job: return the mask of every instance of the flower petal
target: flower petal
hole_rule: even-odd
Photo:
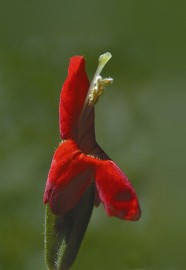
[[[92,166],[87,162],[87,158],[78,148],[75,142],[68,140],[61,143],[54,154],[46,185],[44,197],[44,203],[49,202],[51,208],[54,214],[61,215],[73,208],[80,199],[82,195],[91,182]]]
[[[96,170],[95,174],[96,186],[99,193],[100,198],[103,203],[106,210],[107,214],[111,216],[115,216],[122,219],[131,220],[135,220],[139,219],[141,213],[137,197],[133,188],[127,177],[119,168],[113,161],[109,160],[106,161],[102,160],[96,160]]]
[[[68,76],[62,87],[61,96],[60,95],[59,116],[60,134],[63,139],[69,139],[71,138],[77,141],[77,128],[78,122],[83,106],[87,93],[89,86],[89,81],[85,71],[85,59],[81,56],[75,56],[70,59],[70,62],[68,72]]]

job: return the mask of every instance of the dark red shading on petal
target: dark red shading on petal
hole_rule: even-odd
[[[90,112],[84,120],[86,121],[81,122],[79,126],[78,127],[78,144],[83,153],[90,155],[100,156],[98,157],[101,159],[109,159],[108,157],[100,147],[97,143],[96,140],[95,134],[94,123],[95,111],[93,106]],[[87,111],[86,113],[86,107],[84,114],[86,115]]]
[[[91,151],[95,148],[97,143],[96,142],[94,125],[95,111],[93,106],[91,110],[88,114],[87,110],[87,106],[86,108],[83,115],[86,116],[82,119],[84,120],[80,122],[78,128],[78,143],[81,150],[86,154],[91,154]]]
[[[103,150],[97,143],[96,140],[94,124],[95,112],[95,110],[93,106],[89,112],[88,109],[88,105],[85,109],[83,116],[83,121],[80,122],[78,128],[78,144],[82,152],[86,154],[95,156],[101,159],[107,160],[110,159]]]
[[[87,160],[87,158],[78,148],[75,142],[68,140],[61,143],[54,154],[46,185],[44,197],[44,201],[45,205],[48,202],[54,214],[62,214],[68,211],[74,207],[80,199],[82,195],[91,182],[92,171],[93,173],[92,167]]]
[[[60,98],[59,111],[59,118],[60,134],[63,139],[69,139],[71,138],[77,141],[77,132],[78,132],[77,128],[78,122],[84,103],[87,93],[89,86],[89,81],[85,71],[85,59],[81,56],[75,56],[70,59],[70,62],[68,72],[68,76],[63,85]]]
[[[114,162],[110,160],[106,161],[100,160],[96,160],[96,170],[95,174],[96,186],[99,193],[99,196],[105,207],[107,214],[111,216],[115,216],[122,219],[131,220],[138,220],[141,213],[137,197],[133,188],[127,177],[117,166]]]

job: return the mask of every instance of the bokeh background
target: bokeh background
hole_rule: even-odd
[[[42,201],[44,187],[53,152],[59,142],[58,119],[58,103],[61,86],[66,76],[69,59],[72,55],[81,54],[85,56],[87,61],[87,71],[91,80],[96,68],[98,56],[109,50],[113,56],[102,75],[114,77],[114,84],[108,88],[96,106],[96,123],[97,139],[104,149],[128,175],[138,194],[142,210],[142,216],[139,222],[129,222],[107,217],[102,206],[95,209],[84,241],[77,259],[72,269],[106,270],[141,269],[186,269],[186,171],[185,158],[186,146],[185,142],[186,134],[185,125],[186,101],[186,47],[185,41],[186,25],[185,20],[186,6],[184,1],[154,1],[124,0],[92,1],[88,0],[72,1],[53,0],[25,1],[2,0],[0,14],[0,167],[0,270],[21,270],[46,269],[43,256],[43,237],[44,207]]]

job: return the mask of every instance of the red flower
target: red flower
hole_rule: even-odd
[[[94,182],[96,187],[95,204],[97,206],[102,202],[108,215],[128,220],[137,220],[140,216],[140,209],[137,197],[133,188],[127,177],[119,168],[105,153],[97,143],[94,130],[94,105],[103,91],[104,85],[110,83],[112,79],[102,79],[99,75],[103,67],[110,57],[108,53],[101,56],[99,66],[90,88],[89,83],[85,70],[85,59],[81,56],[75,56],[71,58],[68,71],[68,76],[62,88],[60,99],[59,112],[59,117],[60,133],[62,141],[54,154],[45,190],[44,199],[44,204],[49,203],[52,212],[56,215],[62,215],[75,207],[90,184]]]

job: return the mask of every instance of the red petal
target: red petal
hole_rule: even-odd
[[[75,56],[70,59],[70,62],[68,72],[68,76],[62,88],[60,99],[59,112],[59,116],[60,134],[63,139],[67,139],[72,138],[77,141],[77,128],[78,122],[83,106],[87,93],[89,86],[89,81],[85,71],[85,59],[81,56]]]
[[[54,214],[62,214],[68,211],[74,207],[81,197],[85,190],[91,182],[92,168],[89,164],[85,155],[81,153],[76,144],[76,143],[71,140],[67,140],[59,145],[54,155],[49,173],[45,190],[44,199],[44,203],[49,202],[51,208]]]
[[[106,210],[107,214],[111,216],[115,216],[122,219],[131,220],[135,220],[139,219],[141,213],[137,197],[133,188],[127,177],[117,166],[113,161],[109,160],[106,161],[96,160],[96,174],[95,176],[96,180],[96,184],[99,194],[100,198],[103,203]]]

